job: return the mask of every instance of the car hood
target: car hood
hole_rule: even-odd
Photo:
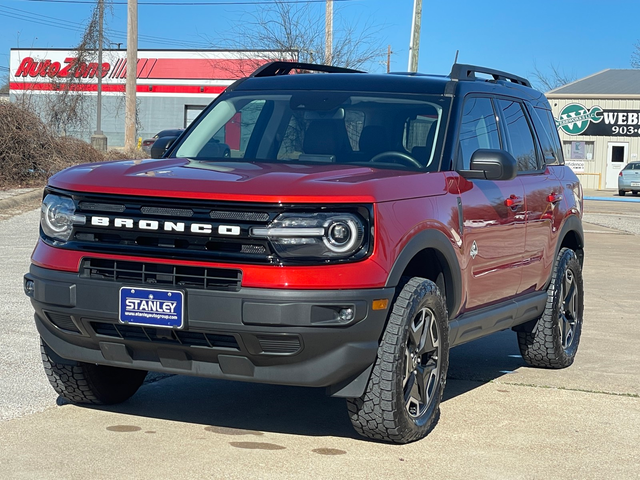
[[[361,202],[368,203],[444,194],[448,183],[446,173],[429,173],[335,164],[317,165],[289,163],[233,162],[208,162],[179,158],[164,159],[133,160],[87,164],[71,167],[51,177],[49,184],[54,187],[71,191],[172,198],[190,198],[229,201],[244,201],[278,203],[348,203]]]

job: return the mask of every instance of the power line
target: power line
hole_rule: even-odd
[[[21,20],[25,20],[42,25],[83,33],[84,29],[77,24],[58,18],[40,14],[36,14],[28,11],[10,7],[0,6],[0,16]],[[172,46],[178,45],[188,47],[192,47],[207,48],[209,44],[202,42],[197,42],[144,35],[140,35],[141,39],[149,43]],[[117,38],[126,38],[126,32],[108,29],[107,33],[110,37]]]

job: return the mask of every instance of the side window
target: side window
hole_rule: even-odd
[[[508,151],[513,155],[517,162],[519,172],[526,172],[539,170],[541,164],[539,164],[532,132],[521,103],[508,100],[499,99],[498,103],[503,113],[504,127],[507,133],[509,141]]]
[[[538,142],[542,150],[543,157],[542,159],[545,164],[557,164],[557,154],[555,145],[553,144],[547,131],[546,123],[540,118],[539,113],[543,113],[542,110],[533,108],[529,103],[525,103],[529,116],[533,123],[534,129],[537,135]]]
[[[552,143],[558,164],[564,164],[564,158],[556,124],[551,111],[540,108],[534,108],[543,123],[548,134],[549,138]]]
[[[484,97],[469,97],[465,101],[460,129],[458,147],[458,168],[466,170],[470,169],[470,163],[471,157],[476,150],[481,149],[500,149],[500,137],[499,139],[496,117],[491,100]]]

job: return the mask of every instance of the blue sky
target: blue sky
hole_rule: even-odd
[[[449,73],[456,51],[460,50],[459,61],[505,70],[530,78],[536,65],[542,72],[548,72],[552,63],[571,77],[580,78],[607,68],[630,68],[630,59],[636,42],[640,41],[640,0],[538,0],[534,2],[494,0],[455,0],[445,1],[423,0],[422,30],[418,71],[432,73]],[[215,41],[237,31],[248,11],[259,9],[261,5],[171,6],[153,6],[140,4],[139,9],[139,48],[182,48],[219,47]],[[0,74],[5,74],[9,65],[9,48],[58,48],[75,47],[81,34],[75,30],[86,22],[92,7],[84,4],[21,0],[0,0]],[[336,22],[355,22],[363,25],[367,20],[380,26],[380,40],[382,45],[390,44],[393,50],[391,71],[406,71],[413,0],[336,0]],[[126,29],[126,5],[114,5],[112,14],[107,16],[108,28],[124,33]],[[324,16],[324,3],[319,3],[312,6],[318,16]],[[383,64],[373,64],[372,70],[384,71]],[[150,37],[165,38],[164,44]],[[207,0],[191,0],[183,3],[196,3]],[[122,37],[113,39],[121,43],[127,40]]]

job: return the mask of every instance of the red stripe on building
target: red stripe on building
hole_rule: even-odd
[[[248,76],[260,66],[269,62],[269,60],[259,59],[165,59],[159,58],[146,78],[153,79],[236,79]]]
[[[157,61],[157,59],[147,59],[144,66],[140,71],[138,78],[149,78],[150,73],[152,70]]]
[[[126,72],[127,61],[128,60],[124,59],[121,65],[121,67],[116,77],[121,79],[125,78]]]
[[[136,71],[136,78],[144,78],[142,75],[143,72],[148,62],[149,64],[149,59],[138,59]]]
[[[202,94],[221,94],[226,88],[226,86],[203,86],[181,85],[136,85],[136,91],[142,93],[179,93]],[[64,84],[40,83],[17,83],[12,82],[10,85],[10,90],[17,90],[26,91],[30,90],[39,91],[50,91],[63,90],[67,88],[72,91],[97,92],[97,84],[82,84],[76,83],[68,85]],[[102,84],[102,92],[125,92],[125,85]]]

